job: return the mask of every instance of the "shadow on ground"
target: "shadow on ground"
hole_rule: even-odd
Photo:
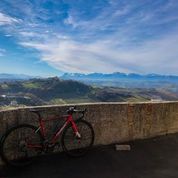
[[[116,151],[114,145],[98,147],[91,150],[89,154],[84,157],[78,158],[70,158],[63,154],[58,154],[47,156],[42,157],[37,160],[34,164],[22,169],[12,169],[6,167],[2,168],[0,174],[0,178],[8,178],[12,177],[17,178],[36,178],[40,177],[47,178],[178,178],[178,134],[173,134],[164,136],[157,138],[145,140],[141,140],[129,143],[131,146],[131,151]]]

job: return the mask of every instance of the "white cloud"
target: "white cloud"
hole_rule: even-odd
[[[158,9],[144,11],[141,7],[139,12],[132,13],[137,6],[130,4],[117,7],[117,1],[111,1],[112,6],[106,7],[95,17],[85,20],[78,15],[82,15],[73,11],[69,12],[68,18],[64,20],[64,23],[78,29],[80,33],[73,36],[69,34],[64,35],[56,34],[56,39],[50,36],[42,41],[37,40],[33,41],[28,40],[20,43],[22,46],[33,48],[37,50],[41,53],[41,59],[59,70],[66,72],[84,72],[88,73],[93,72],[102,72],[106,73],[115,72],[122,72],[155,73],[178,74],[177,68],[178,64],[178,35],[177,30],[165,34],[157,35],[156,37],[146,38],[146,35],[150,35],[158,25],[166,23],[176,19],[176,17],[170,16],[160,19],[158,18],[157,13]],[[102,33],[102,30],[113,30],[112,32]],[[151,30],[147,31],[147,27],[151,24]],[[122,17],[128,15],[126,18]],[[131,15],[127,14],[131,13]]]
[[[80,24],[75,21],[73,16],[71,15],[69,15],[64,21],[64,23],[68,25],[72,25],[74,28],[78,26]]]
[[[69,72],[103,72],[107,73],[114,72],[122,72],[155,73],[178,74],[177,68],[178,64],[178,32],[176,31],[178,18],[175,14],[178,12],[172,13],[171,10],[174,6],[170,3],[160,6],[156,2],[148,3],[148,1],[140,1],[136,3],[125,1],[110,0],[108,4],[102,7],[96,15],[84,16],[84,12],[71,7],[69,11],[67,11],[68,17],[60,22],[55,23],[55,19],[50,19],[52,16],[46,10],[39,8],[35,8],[31,5],[26,4],[22,11],[26,14],[23,21],[26,22],[16,28],[14,27],[11,34],[16,36],[19,40],[20,45],[38,50],[41,55],[41,59],[60,71]],[[19,20],[3,14],[3,19],[0,13],[0,23],[7,24],[17,23]],[[49,19],[56,25],[52,26],[53,23],[46,23]],[[14,7],[18,6],[15,2]],[[169,22],[171,25],[166,26]],[[19,6],[17,10],[21,10]]]
[[[101,41],[97,41],[90,43],[83,43],[75,41],[70,39],[57,41],[56,39],[53,41],[47,41],[43,44],[32,42],[21,43],[21,45],[28,47],[34,48],[41,52],[42,59],[54,67],[58,69],[63,71],[74,72],[103,72],[107,73],[119,71],[129,73],[129,72],[150,73],[155,73],[178,74],[177,70],[178,62],[177,53],[178,49],[177,45],[178,41],[178,37],[176,34],[172,34],[160,39],[153,40],[145,42],[138,46],[129,48],[118,47],[116,42],[114,44],[112,40]]]
[[[19,33],[19,34],[25,37],[33,37],[38,35],[38,34],[34,32],[30,32],[22,31],[20,32]]]
[[[72,11],[70,11],[68,12],[68,16],[65,20],[64,18],[64,24],[73,26],[75,28],[80,28],[80,30],[90,31],[93,30],[100,29],[104,29],[110,26],[114,25],[119,26],[114,22],[118,22],[122,17],[130,12],[133,7],[132,7],[127,4],[123,7],[118,7],[114,5],[112,6],[104,7],[98,15],[90,19],[85,19],[81,18],[82,16],[82,12]]]
[[[12,24],[21,22],[21,20],[19,19],[14,18],[9,16],[5,14],[0,12],[0,26],[3,25],[11,25]]]

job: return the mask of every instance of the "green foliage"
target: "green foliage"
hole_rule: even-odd
[[[54,104],[66,104],[66,101],[60,98],[55,98],[49,101],[51,102],[49,103]]]
[[[5,84],[2,84],[0,85],[2,89],[8,89],[8,85],[4,83]]]
[[[26,82],[22,83],[22,85],[24,88],[31,89],[36,89],[40,88],[40,85],[38,83],[32,82]]]

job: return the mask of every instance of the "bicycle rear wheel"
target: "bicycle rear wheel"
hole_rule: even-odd
[[[90,123],[84,120],[78,120],[80,121],[76,121],[76,123],[75,123],[78,129],[79,133],[81,136],[81,138],[78,138],[74,132],[72,127],[73,126],[69,125],[64,129],[61,140],[63,150],[70,156],[77,157],[85,155],[92,146],[94,142],[94,131]]]
[[[29,164],[33,161],[34,157],[41,153],[42,147],[42,134],[41,136],[40,132],[36,132],[37,128],[37,127],[30,125],[26,124],[22,124],[15,127],[13,127],[9,130],[7,131],[3,137],[1,145],[1,150],[0,148],[2,160],[6,163],[12,166],[24,166]]]

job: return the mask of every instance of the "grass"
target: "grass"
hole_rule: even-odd
[[[72,99],[67,99],[65,100],[67,104],[68,103],[90,103],[97,102],[89,98],[70,98]]]
[[[17,109],[18,108],[26,107],[26,105],[17,105],[19,106],[14,107],[16,106],[0,106],[0,111],[5,110]]]
[[[147,101],[149,100],[140,96],[134,96],[136,97],[131,97],[126,99],[126,102],[142,102]]]
[[[28,89],[36,89],[40,88],[40,85],[37,83],[25,82],[24,84],[23,82],[23,87],[24,87]]]
[[[66,104],[66,101],[61,98],[56,98],[54,99],[53,99],[49,102],[52,104]]]
[[[4,89],[8,89],[8,85],[6,84],[1,84],[1,88]]]
[[[76,98],[64,99],[60,98],[56,98],[51,100],[50,99],[50,104],[63,104],[78,103],[83,103],[94,102],[96,102],[88,98]]]

